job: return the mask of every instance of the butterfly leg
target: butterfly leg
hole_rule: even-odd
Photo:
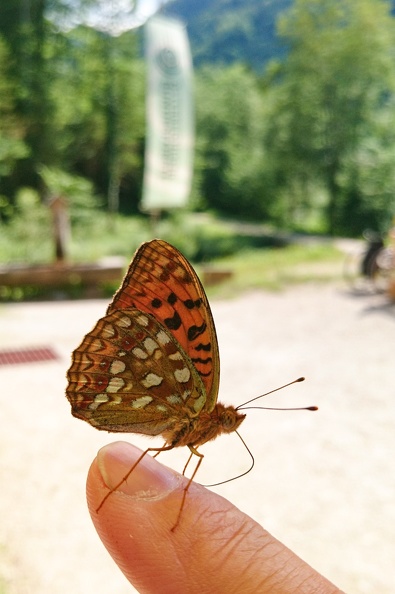
[[[160,448],[153,456],[155,459],[164,449],[164,448]]]
[[[200,453],[197,449],[192,446],[188,445],[188,447],[190,450],[191,454],[185,466],[184,473],[193,455],[195,455],[198,457],[198,461],[194,470],[185,488],[184,487],[181,503],[176,521],[174,525],[171,530],[173,533],[178,526],[181,516],[185,503],[187,493],[192,482],[197,473],[198,470],[203,460],[204,455]]]
[[[194,454],[195,453],[191,451],[191,452],[186,463],[182,472],[182,475],[185,476],[185,473],[190,462]],[[199,453],[198,455],[200,455]]]
[[[127,480],[133,471],[145,456],[150,452],[156,452],[155,457],[161,452],[171,450],[174,446],[170,445],[168,446],[164,446],[160,448],[149,448],[143,452],[137,460],[124,476],[118,483],[118,484],[111,488],[105,496],[96,510],[96,514],[101,509],[105,502],[113,492],[117,491],[122,484]]]

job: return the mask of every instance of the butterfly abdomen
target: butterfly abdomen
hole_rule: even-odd
[[[202,411],[198,416],[192,418],[180,420],[173,425],[170,431],[162,433],[167,443],[173,447],[186,446],[190,446],[197,447],[205,443],[214,439],[222,433],[230,433],[236,430],[240,426],[246,415],[240,413],[232,406],[226,406],[218,402],[211,413]]]

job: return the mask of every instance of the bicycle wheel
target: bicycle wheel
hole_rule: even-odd
[[[343,267],[343,276],[351,290],[356,293],[369,293],[375,290],[375,287],[370,272],[371,264],[368,265],[364,264],[365,272],[362,265],[365,261],[366,257],[366,249],[351,252],[346,256]]]

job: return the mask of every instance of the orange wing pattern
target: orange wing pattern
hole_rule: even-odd
[[[143,244],[137,251],[121,285],[108,308],[107,313],[132,307],[152,315],[175,337],[192,361],[205,387],[207,399],[204,409],[210,412],[214,407],[218,396],[220,367],[217,339],[214,323],[209,303],[202,285],[196,273],[185,257],[174,247],[162,240],[157,239]]]
[[[94,329],[86,335],[82,343],[74,352],[72,365],[68,373],[68,396],[71,403],[73,415],[86,421],[99,429],[117,432],[129,432],[158,435],[175,426],[179,426],[180,420],[197,418],[206,403],[206,394],[201,379],[191,361],[172,337],[152,316],[134,308],[115,310],[98,321]]]

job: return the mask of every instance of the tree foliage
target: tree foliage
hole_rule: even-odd
[[[325,218],[330,232],[344,232],[351,211],[355,208],[359,211],[359,226],[371,222],[377,226],[385,201],[390,212],[395,205],[387,191],[395,180],[395,163],[392,158],[395,139],[393,132],[395,76],[393,20],[386,2],[371,0],[296,0],[292,9],[280,19],[279,30],[291,49],[288,58],[275,72],[277,83],[273,92],[275,99],[267,116],[270,122],[267,133],[267,141],[271,151],[277,178],[290,194],[297,186],[305,204],[311,206],[319,187],[327,194]],[[371,177],[377,178],[377,169],[385,176],[380,184]]]
[[[58,165],[90,178],[101,193],[105,195],[110,208],[118,210],[117,199],[127,194],[133,194],[137,205],[142,173],[142,150],[144,135],[144,71],[142,62],[136,56],[137,52],[136,37],[132,32],[117,37],[80,25],[58,40],[58,46],[53,47],[52,61],[57,63],[57,70],[61,75],[54,78],[51,88],[52,101],[57,107],[52,125],[56,135],[56,149],[59,155]]]
[[[6,44],[0,36],[0,176],[7,177],[11,175],[18,160],[27,156],[28,150],[26,145],[23,140],[24,132],[24,127],[22,122],[17,118],[15,113],[16,101],[16,86],[13,80],[8,66],[10,63],[10,55]]]
[[[11,0],[0,5],[0,30],[4,36],[5,51],[14,58],[10,61],[10,74],[15,83],[15,103],[11,116],[17,120],[29,158],[24,158],[19,152],[19,159],[14,165],[13,177],[1,180],[12,201],[21,183],[40,189],[42,182],[39,172],[41,165],[50,166],[87,176],[117,210],[119,195],[131,192],[137,205],[140,184],[144,118],[143,95],[144,73],[138,54],[137,40],[134,31],[117,36],[83,25],[65,28],[81,10],[86,10],[94,3],[90,0],[80,0],[74,3],[58,0]],[[0,69],[0,85],[7,83]],[[3,158],[0,165],[4,171]]]
[[[201,201],[200,206],[216,208],[220,211],[247,217],[262,216],[264,212],[264,203],[259,199],[264,189],[262,176],[260,171],[263,155],[262,134],[263,130],[262,109],[262,100],[256,76],[238,64],[226,69],[205,66],[196,76],[197,134],[195,177],[195,195],[199,196]]]
[[[238,62],[230,66],[208,65],[196,69],[196,150],[192,208],[211,209],[231,216],[264,220],[285,226],[357,234],[367,226],[384,230],[395,211],[395,44],[393,20],[388,3],[383,0],[295,0],[278,22],[278,31],[289,53],[279,62],[272,61],[262,76]],[[88,204],[129,213],[138,211],[143,173],[144,135],[144,63],[140,55],[139,34],[134,30],[115,35],[104,26],[94,28],[77,19],[96,3],[92,0],[9,0],[0,4],[0,214],[6,222],[18,211],[22,188],[32,188],[44,200],[60,180],[70,182]],[[244,0],[221,0],[219,4],[224,18],[212,44],[228,38],[229,56],[238,48],[237,35],[241,41],[258,28],[265,39],[264,24],[255,16],[264,8],[274,14],[275,3],[269,2],[259,9]],[[194,8],[202,15],[209,3],[203,2]],[[238,13],[226,13],[227,7],[238,7]],[[73,204],[82,205],[73,195]],[[292,3],[282,0],[282,8]]]

